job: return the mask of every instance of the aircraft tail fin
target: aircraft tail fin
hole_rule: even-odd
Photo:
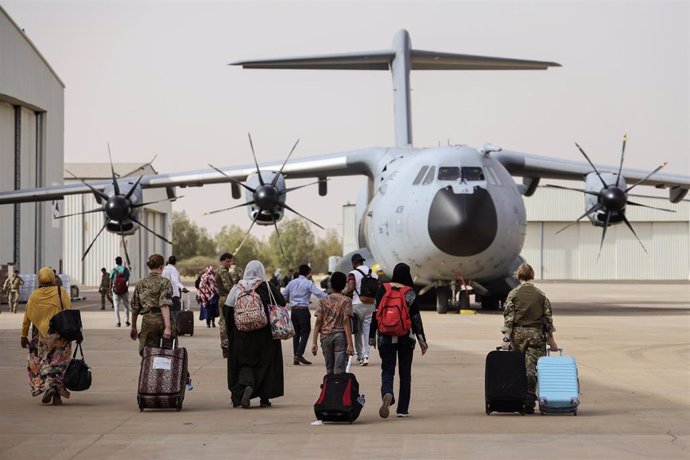
[[[235,62],[230,65],[240,65],[244,68],[255,69],[325,69],[348,70],[390,70],[393,76],[395,132],[396,146],[407,146],[412,144],[410,89],[410,70],[542,70],[551,67],[559,67],[560,64],[553,62],[446,53],[412,49],[408,31],[401,30],[395,34],[392,49],[380,51],[338,54],[278,59],[245,61]]]

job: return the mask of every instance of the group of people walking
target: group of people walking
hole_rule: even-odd
[[[370,347],[377,349],[381,360],[381,404],[378,415],[387,418],[394,403],[398,417],[409,417],[413,355],[418,343],[423,356],[429,348],[424,331],[418,298],[409,266],[403,262],[395,266],[390,282],[376,283],[373,298],[365,285],[376,277],[359,253],[351,258],[353,270],[347,274],[335,271],[329,278],[329,293],[319,290],[310,278],[311,270],[308,265],[299,266],[299,276],[291,280],[282,290],[266,280],[265,266],[258,260],[251,260],[242,271],[237,267],[232,254],[225,253],[220,256],[220,268],[207,267],[199,277],[197,298],[210,328],[219,316],[221,354],[227,358],[227,381],[233,407],[250,408],[252,399],[259,398],[259,407],[271,407],[271,400],[284,394],[282,342],[273,338],[268,318],[271,305],[291,306],[291,319],[295,334],[293,338],[293,365],[311,365],[304,355],[311,331],[311,315],[309,308],[312,295],[319,300],[310,350],[315,357],[320,343],[327,374],[344,373],[350,358],[356,356],[359,366],[368,366]],[[39,287],[30,296],[22,324],[21,347],[29,349],[28,371],[32,395],[43,394],[42,403],[60,404],[70,393],[63,385],[64,372],[71,357],[71,345],[50,329],[50,319],[61,310],[72,308],[69,296],[57,283],[52,269],[45,267],[38,272]],[[120,303],[125,305],[131,340],[138,340],[140,355],[147,346],[158,347],[162,341],[177,337],[174,311],[179,311],[179,295],[187,290],[180,281],[173,256],[165,267],[163,255],[153,254],[148,259],[149,274],[136,283],[131,302],[132,321],[130,325],[128,292],[113,290],[116,314]],[[516,272],[521,284],[509,294],[506,304],[502,346],[523,352],[526,356],[529,391],[526,407],[534,407],[536,380],[536,359],[544,355],[546,342],[556,350],[550,302],[532,283],[533,271],[526,263]],[[246,317],[236,322],[237,313],[244,314],[249,297],[260,304],[260,322],[256,328],[245,328]],[[125,277],[128,285],[129,272],[118,256],[115,268],[108,275],[113,286]],[[396,367],[400,378],[398,397],[394,397],[394,379]],[[141,326],[136,325],[141,316]]]

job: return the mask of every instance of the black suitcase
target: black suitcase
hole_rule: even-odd
[[[325,375],[322,383],[320,396],[314,406],[315,417],[319,420],[333,422],[345,422],[352,423],[357,419],[363,407],[362,402],[363,398],[359,394],[359,384],[354,374],[348,372],[339,374],[329,374]]]
[[[194,332],[194,313],[190,310],[185,310],[177,313],[176,321],[177,333],[180,336],[189,334],[187,335],[193,336]]]
[[[487,415],[493,412],[518,412],[524,415],[524,406],[527,395],[527,382],[525,360],[523,353],[512,351],[501,351],[500,347],[487,355],[485,369],[485,407]]]

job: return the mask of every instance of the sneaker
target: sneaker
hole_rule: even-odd
[[[358,357],[356,361],[357,364],[361,366],[362,365],[363,359],[359,357]]]
[[[118,322],[116,325],[116,327],[121,327],[121,323]]]
[[[59,393],[56,392],[52,399],[52,405],[62,405],[62,400],[59,394]]]
[[[44,395],[41,400],[43,404],[50,404],[57,392],[55,388],[56,387],[50,387],[49,389],[45,391]]]
[[[250,407],[250,401],[253,390],[254,389],[250,386],[246,386],[243,392],[242,398],[240,403],[242,408],[246,409]]]
[[[400,418],[407,418],[411,415],[408,413],[397,413],[396,416]]]
[[[126,326],[131,326],[131,324],[128,320],[126,323]]]
[[[389,408],[391,404],[393,399],[393,395],[389,393],[388,393],[383,396],[382,400],[382,404],[379,410],[379,414],[381,418],[388,418],[389,414]]]
[[[364,356],[366,357],[363,357],[360,365],[363,366],[367,366],[369,362],[368,356]]]
[[[270,408],[272,405],[269,399],[261,399],[260,404],[260,408]]]

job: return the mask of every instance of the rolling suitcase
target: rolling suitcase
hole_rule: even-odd
[[[176,348],[176,339],[173,339],[173,348],[162,348],[162,339],[160,348],[154,347],[144,347],[139,378],[137,400],[140,411],[146,408],[174,408],[180,412],[184,400],[186,385],[192,385],[188,370],[188,360],[186,348]]]
[[[551,356],[547,349],[547,356],[540,357],[537,363],[537,390],[539,406],[539,410],[542,415],[546,413],[572,413],[576,415],[580,403],[578,371],[575,359],[569,356],[563,356],[562,349],[559,349],[559,356]]]
[[[352,423],[357,419],[362,409],[364,402],[364,396],[359,394],[359,385],[355,375],[349,372],[351,360],[350,356],[346,372],[339,374],[328,374],[324,376],[320,395],[314,406],[315,415],[318,420],[332,422],[345,422]]]
[[[185,335],[194,336],[194,315],[190,308],[189,299],[189,293],[184,293],[182,300],[182,311],[178,312],[176,319],[177,334],[180,336]]]
[[[512,351],[502,351],[499,346],[495,351],[491,351],[487,356],[485,367],[485,409],[487,415],[493,412],[518,412],[524,415],[524,406],[527,394],[527,382],[525,360],[523,353]]]

